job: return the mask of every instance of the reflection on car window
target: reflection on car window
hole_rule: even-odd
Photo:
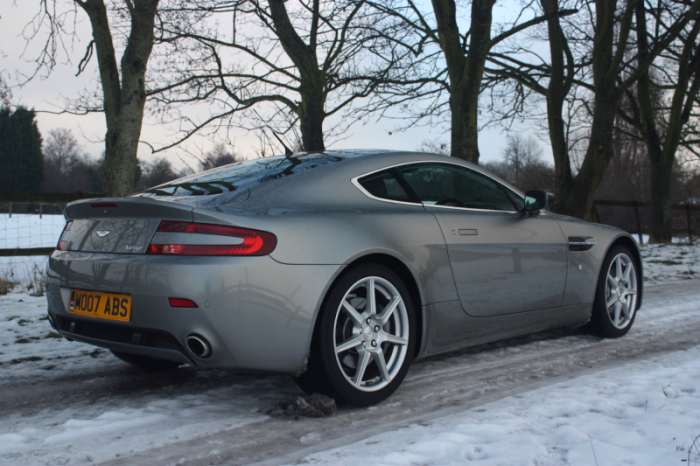
[[[490,210],[517,211],[510,197],[517,198],[515,194],[507,194],[506,189],[490,178],[465,167],[446,164],[432,163],[419,164],[397,167],[423,204],[441,205]]]
[[[389,170],[375,173],[358,180],[361,185],[373,196],[384,199],[406,202],[411,202],[410,198],[394,176]]]
[[[344,160],[348,157],[326,153],[314,153],[286,158],[282,156],[259,159],[235,163],[185,177],[155,187],[145,191],[141,196],[190,196],[219,194],[233,191],[243,188],[250,188],[280,178]]]

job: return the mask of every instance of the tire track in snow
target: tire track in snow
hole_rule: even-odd
[[[480,405],[587,374],[666,353],[700,345],[700,290],[693,281],[650,288],[646,293],[644,305],[632,331],[622,339],[606,340],[560,330],[542,333],[430,358],[415,364],[398,392],[381,405],[363,409],[341,408],[336,416],[322,419],[304,419],[299,421],[268,419],[241,427],[143,452],[126,458],[102,463],[109,465],[127,465],[175,464],[184,465],[235,464],[283,464],[297,461],[309,454],[353,443],[376,434],[399,429],[415,423],[428,423],[437,418],[474,408]]]

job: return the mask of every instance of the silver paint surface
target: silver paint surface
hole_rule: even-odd
[[[50,258],[47,294],[50,314],[80,321],[104,323],[122,328],[144,328],[169,332],[183,345],[183,353],[174,355],[166,350],[83,337],[82,341],[118,350],[183,361],[211,367],[293,373],[303,369],[310,349],[314,326],[326,294],[340,274],[358,260],[392,260],[410,275],[420,302],[416,308],[422,323],[419,357],[558,326],[580,325],[589,320],[601,264],[613,243],[621,241],[638,251],[630,235],[617,229],[548,213],[536,216],[519,213],[428,206],[375,199],[352,180],[382,168],[415,162],[436,161],[464,166],[494,178],[522,197],[518,190],[476,166],[460,160],[433,154],[370,151],[367,156],[356,157],[231,193],[219,195],[184,197],[171,196],[89,200],[70,203],[65,214],[74,226],[61,237],[76,251],[55,251]],[[277,238],[277,248],[267,257],[193,257],[155,256],[144,253],[150,243],[208,244],[216,241],[202,237],[202,242],[173,233],[155,233],[160,220],[212,223],[273,232]],[[132,295],[132,322],[124,323],[73,315],[66,311],[71,288]],[[209,339],[214,353],[207,359],[198,359],[185,348],[185,337],[194,332]],[[594,237],[597,243],[588,251],[570,252],[567,237]],[[167,300],[172,297],[194,300],[198,308],[171,308]],[[116,203],[118,207],[94,208],[94,204]],[[96,231],[111,231],[100,239]],[[68,337],[81,340],[80,336],[64,332]]]

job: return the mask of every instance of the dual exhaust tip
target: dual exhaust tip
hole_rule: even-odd
[[[199,335],[195,334],[191,334],[186,337],[186,344],[191,353],[192,353],[199,358],[203,359],[207,358],[211,356],[212,352],[211,346],[207,339]]]

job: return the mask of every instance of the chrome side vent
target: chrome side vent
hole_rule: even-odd
[[[588,251],[594,246],[598,244],[598,243],[594,237],[589,237],[569,236],[568,239],[569,247],[569,251],[579,252],[584,251]]]

